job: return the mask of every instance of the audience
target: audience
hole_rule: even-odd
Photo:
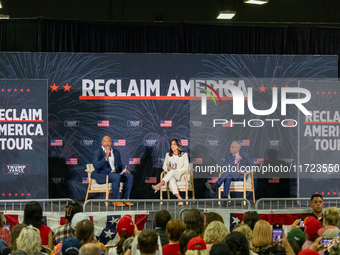
[[[211,249],[209,253],[209,255],[231,255],[231,254],[228,247],[225,243],[216,243],[218,244],[214,244]]]
[[[319,236],[318,234],[318,230],[321,229],[321,224],[319,220],[312,216],[309,216],[304,219],[305,231],[305,236],[306,240],[302,247],[302,251],[303,250],[310,248],[314,242]]]
[[[80,241],[76,238],[72,237],[68,237],[63,240],[61,252],[64,255],[77,255],[79,254],[79,250],[81,246],[81,245]],[[98,255],[100,255],[99,253]]]
[[[192,238],[197,237],[197,232],[193,230],[189,229],[190,230],[185,230],[181,236],[179,242],[180,254],[184,255],[187,250],[187,247],[188,243]]]
[[[323,228],[319,229],[318,231],[318,235],[321,236],[327,229],[334,228],[337,226],[338,226],[339,220],[339,209],[336,207],[328,207],[325,211],[323,215]]]
[[[185,254],[186,255],[209,255],[209,253],[206,249],[206,244],[202,238],[200,237],[194,237],[189,241],[187,246],[187,250]]]
[[[84,220],[90,220],[89,215],[88,217],[85,213],[79,212],[74,215],[71,221],[71,233],[72,237],[76,237],[76,235],[75,230],[78,223]],[[54,247],[53,254],[51,255],[59,255],[62,247],[62,242],[60,242]]]
[[[53,236],[53,240],[55,245],[59,243],[63,242],[64,239],[68,237],[72,237],[73,235],[72,233],[73,231],[71,227],[71,222],[74,215],[79,212],[83,212],[83,207],[78,203],[72,202],[67,206],[65,208],[65,218],[67,221],[67,223],[63,225],[58,227],[55,231]]]
[[[157,250],[161,247],[158,247],[158,236],[156,232],[152,230],[145,229],[139,234],[138,239],[137,249],[139,250],[141,255],[155,255]]]
[[[4,226],[4,222],[2,217],[2,213],[0,213],[0,239],[3,239],[6,243],[8,248],[9,247],[11,246],[11,236],[9,230]]]
[[[228,231],[224,224],[225,223],[223,223],[219,221],[214,221],[209,224],[204,232],[204,238],[203,238],[206,244],[208,253],[210,251],[212,246],[217,243],[219,242],[223,242],[225,238],[228,234]]]
[[[130,237],[125,240],[123,244],[123,249],[122,247],[123,251],[123,254],[125,254],[125,253],[129,248],[131,246],[134,239],[134,237],[130,236],[132,237]]]
[[[205,216],[204,223],[204,229],[206,229],[206,228],[211,222],[215,221],[219,221],[223,223],[224,223],[223,217],[220,215],[216,213],[212,212],[208,212]]]
[[[171,219],[172,218],[170,214],[167,210],[161,210],[157,212],[156,211],[155,218],[155,231],[160,237],[162,245],[163,246],[169,243],[168,238],[166,232],[166,226],[167,224]]]
[[[17,249],[20,250],[24,251],[29,255],[34,255],[45,254],[41,252],[41,240],[40,233],[39,229],[34,227],[31,225],[28,226],[23,228],[19,235],[16,242],[17,242]]]
[[[183,221],[173,219],[168,222],[166,226],[166,231],[168,238],[169,242],[170,243],[162,247],[162,249],[163,255],[177,255],[180,250],[179,245],[179,241],[181,236],[186,229],[186,226]]]
[[[82,246],[81,247],[79,251],[79,255],[98,255],[102,254],[100,249],[96,244],[92,243],[87,243]]]
[[[239,226],[234,228],[233,232],[239,232],[245,236],[247,240],[248,244],[248,249],[250,249],[251,241],[252,241],[253,233],[251,229],[248,225],[241,223]],[[250,251],[250,255],[255,255],[256,253],[251,250]]]
[[[234,255],[248,255],[250,254],[249,249],[248,242],[246,238],[242,233],[235,231],[226,236],[225,241],[225,242],[227,245],[231,254]]]
[[[133,224],[132,217],[129,215],[124,215],[119,221],[117,224],[117,232],[119,239],[119,240],[115,248],[110,249],[110,254],[120,254],[118,255],[124,254],[123,247],[124,242],[130,237],[132,237],[136,236],[138,231],[136,225]]]
[[[185,225],[186,223],[186,228],[189,229],[195,230],[197,232],[198,236],[202,237],[203,236],[204,226],[204,217],[200,211],[196,209],[190,209],[189,211],[185,213],[184,220]]]
[[[255,225],[258,220],[260,220],[260,215],[255,211],[248,211],[244,213],[242,222],[247,225],[252,229],[250,230],[253,230]]]
[[[312,212],[310,216],[312,216],[319,220],[322,226],[323,224],[323,210],[324,206],[323,199],[322,195],[318,194],[314,194],[311,196],[311,200],[310,207],[312,208]],[[305,217],[302,217],[302,219],[303,221]]]
[[[7,255],[11,253],[11,252],[16,250],[17,249],[17,245],[16,241],[19,236],[19,235],[23,228],[27,227],[27,225],[25,224],[18,224],[12,228],[11,233],[11,243],[10,247],[6,248],[7,249],[2,250],[1,255]]]
[[[40,233],[41,241],[41,245],[47,245],[49,249],[53,250],[53,238],[51,229],[47,226],[43,224],[43,220],[42,209],[39,203],[35,201],[31,201],[26,204],[24,211],[24,221],[23,223],[27,225],[31,225],[38,229],[39,229]]]
[[[93,224],[90,220],[86,219],[87,220],[83,220],[77,223],[75,230],[76,238],[80,241],[81,245],[83,245],[89,243],[93,243],[97,246],[98,246],[100,250],[102,255],[106,254],[105,253],[105,245],[99,242],[96,242],[94,239],[94,228]]]

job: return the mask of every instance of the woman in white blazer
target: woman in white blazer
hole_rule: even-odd
[[[179,199],[182,199],[178,191],[178,188],[176,182],[181,180],[181,177],[185,181],[185,175],[181,176],[185,172],[189,170],[189,164],[188,155],[183,149],[181,143],[178,139],[172,139],[171,144],[170,151],[166,155],[163,166],[163,170],[167,172],[161,182],[156,185],[152,185],[152,187],[155,191],[155,193],[164,185],[168,183],[169,188],[174,195]],[[178,205],[182,205],[182,202],[179,202]]]

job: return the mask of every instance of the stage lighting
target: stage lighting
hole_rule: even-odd
[[[244,0],[244,3],[252,4],[256,4],[260,5],[268,3],[269,0]]]
[[[3,8],[2,1],[0,1],[0,8]]]
[[[233,17],[236,13],[235,11],[225,10],[227,11],[221,11],[218,16],[217,19],[232,19]]]

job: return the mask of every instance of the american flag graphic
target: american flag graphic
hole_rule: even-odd
[[[264,164],[264,158],[254,158],[253,160],[255,165],[260,164]]]
[[[66,165],[77,165],[77,158],[66,158]]]
[[[251,140],[241,140],[239,141],[242,147],[243,146],[251,146],[249,145],[250,141]]]
[[[124,139],[116,139],[118,140],[114,140],[114,146],[125,146],[126,144],[126,140]]]
[[[181,139],[181,142],[182,146],[188,146],[188,139]]]
[[[140,158],[129,158],[129,164],[131,165],[135,165],[140,164]]]
[[[62,139],[51,139],[51,146],[62,146]]]
[[[82,184],[89,184],[89,178],[87,177],[83,177],[82,180]]]
[[[230,120],[225,124],[222,124],[222,127],[233,127],[234,125],[233,126],[233,122],[234,121]]]
[[[216,181],[220,178],[216,177],[209,177],[211,178],[207,178],[207,182],[210,183],[216,183]]]
[[[282,122],[283,127],[294,127],[295,125],[295,121],[291,120],[287,120]]]
[[[100,127],[109,127],[109,120],[101,120],[97,121],[97,126]]]
[[[160,122],[160,127],[172,127],[172,120],[163,120],[161,121]]]
[[[157,183],[157,177],[145,177],[145,183]]]
[[[192,164],[203,164],[203,158],[193,158],[192,160]]]

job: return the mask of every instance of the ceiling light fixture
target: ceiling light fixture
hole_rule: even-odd
[[[236,12],[234,11],[227,10],[225,11],[221,11],[218,16],[217,19],[231,19],[235,16]]]
[[[253,4],[261,5],[264,4],[268,3],[269,0],[244,0],[244,3]]]

